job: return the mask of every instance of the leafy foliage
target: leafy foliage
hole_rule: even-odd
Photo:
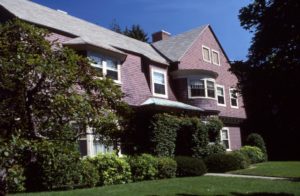
[[[241,154],[242,153],[249,158],[252,164],[262,162],[264,161],[264,155],[260,148],[252,146],[243,146],[240,150]]]
[[[87,159],[83,159],[82,161],[81,159],[81,171],[82,179],[80,185],[80,186],[85,187],[95,187],[97,184],[100,177],[99,176],[98,171],[95,165],[94,165],[89,161]]]
[[[167,157],[160,157],[156,158],[158,159],[158,177],[159,179],[172,178],[176,176],[177,164],[175,160],[171,158]]]
[[[133,182],[134,181],[151,180],[157,179],[156,178],[158,171],[158,167],[157,169],[158,164],[157,159],[153,156],[149,154],[142,154],[142,155],[130,157],[128,160],[131,169]]]
[[[250,146],[255,146],[261,149],[261,150],[264,154],[264,161],[267,161],[268,158],[267,151],[264,140],[263,139],[260,135],[255,133],[252,133],[247,137],[246,144]]]
[[[219,143],[215,143],[213,144],[209,144],[207,147],[207,152],[206,156],[208,156],[214,154],[224,154],[226,151],[225,147],[223,147],[225,146]]]
[[[300,73],[300,45],[299,28],[300,30],[299,16],[300,2],[296,0],[288,0],[284,1],[278,0],[254,0],[251,4],[241,9],[239,17],[242,26],[254,34],[249,51],[248,60],[244,62],[235,62],[232,67],[232,71],[239,77],[239,88],[244,98],[248,119],[247,124],[248,130],[258,130],[265,140],[268,146],[268,154],[274,159],[298,159],[298,156],[300,148],[295,149],[294,146],[298,145],[298,139],[297,135],[298,131],[298,118],[299,104],[296,104],[300,98],[300,93],[293,93],[300,81],[299,75]],[[286,150],[281,151],[283,145]],[[281,133],[284,129],[284,134]]]
[[[191,157],[183,156],[176,156],[175,159],[177,163],[177,176],[181,177],[190,176],[200,176],[206,173],[206,166],[202,159],[195,158]]]
[[[20,165],[13,165],[12,167],[8,169],[8,188],[8,192],[20,192],[25,191],[25,182],[24,184],[26,177],[24,175],[24,168]]]
[[[97,169],[99,176],[99,180],[97,184],[102,185],[123,184],[131,181],[131,170],[129,165],[127,161],[123,158],[118,157],[115,153],[111,154],[99,154],[95,157],[92,158],[88,158],[88,162],[89,160]]]

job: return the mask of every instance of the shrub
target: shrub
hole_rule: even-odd
[[[220,141],[220,131],[224,125],[223,126],[223,122],[220,119],[216,117],[211,117],[213,118],[209,118],[207,123],[206,126],[208,132],[209,140],[209,141],[217,143],[221,142]]]
[[[246,166],[244,161],[245,161],[241,155],[237,153],[230,153],[226,154],[213,154],[207,157],[205,161],[206,164],[209,172],[224,172],[241,169],[245,166]]]
[[[260,135],[256,133],[253,133],[251,134],[247,137],[246,144],[250,146],[255,146],[261,149],[261,150],[264,154],[264,161],[267,161],[268,157],[267,155],[267,151],[265,143],[263,139]]]
[[[209,144],[207,147],[206,157],[207,156],[209,156],[213,154],[224,154],[226,151],[225,147],[221,144],[217,143],[212,143],[214,144]]]
[[[230,153],[237,161],[237,163],[239,163],[239,165],[238,169],[244,169],[248,168],[251,163],[251,162],[249,158],[249,157],[242,153],[239,150],[235,150],[237,151],[232,151],[234,152]]]
[[[76,146],[72,143],[53,142],[45,141],[39,142],[33,143],[33,147],[36,161],[28,165],[25,170],[26,182],[26,189],[29,191],[39,191],[43,190],[64,189],[69,189],[79,185],[81,181],[80,156]]]
[[[175,160],[171,158],[165,157],[159,157],[158,160],[158,178],[161,179],[168,178],[172,178],[176,176],[177,164]]]
[[[176,138],[177,134],[177,131],[179,127],[179,122],[178,117],[167,114],[155,114],[153,118],[152,125],[153,131],[153,135],[151,141],[153,142],[154,148],[154,153],[159,156],[167,156],[171,157],[174,156]]]
[[[82,163],[81,167],[81,176],[82,174],[81,186],[86,187],[92,187],[96,186],[100,177],[99,176],[97,168],[91,162],[86,159],[84,159],[80,162]]]
[[[129,162],[132,174],[132,177],[133,181],[152,180],[156,178],[158,171],[158,163],[156,158],[151,155],[147,154],[143,154],[139,156],[134,156],[129,158],[128,161]]]
[[[240,149],[240,152],[247,156],[250,160],[252,164],[262,162],[264,161],[264,155],[260,148],[252,146],[245,146]]]
[[[25,183],[24,168],[22,166],[18,165],[15,165],[8,169],[8,178],[7,182],[8,186],[8,192],[12,193],[15,192],[20,192],[25,191],[25,186],[24,188]]]
[[[130,167],[126,159],[118,157],[116,154],[112,153],[110,154],[99,154],[95,157],[86,159],[89,161],[96,167],[99,175],[99,180],[97,184],[102,185],[123,184],[131,181],[131,174]]]
[[[181,177],[190,176],[200,176],[206,173],[206,167],[204,163],[201,159],[191,157],[181,156],[176,156],[175,159],[177,163],[177,173],[176,171],[177,176]]]

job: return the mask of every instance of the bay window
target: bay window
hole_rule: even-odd
[[[215,99],[216,95],[215,90],[215,81],[211,79],[205,79],[191,78],[188,80],[189,98],[211,98]]]

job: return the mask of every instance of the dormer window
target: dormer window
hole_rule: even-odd
[[[207,62],[211,63],[211,59],[210,48],[206,47],[207,46],[202,46],[202,48],[203,60]]]
[[[166,70],[154,67],[151,67],[151,75],[152,91],[153,95],[159,97],[168,98],[167,91],[167,72]]]
[[[216,65],[220,65],[219,52],[215,50],[212,50],[212,63]]]
[[[96,69],[94,70],[97,72],[97,76],[101,76],[99,77],[103,76],[103,64],[102,57],[99,55],[94,53],[90,53],[88,57],[89,58],[91,62],[91,66]]]
[[[106,77],[110,78],[117,81],[119,80],[118,67],[118,62],[114,60],[107,60],[106,63]]]

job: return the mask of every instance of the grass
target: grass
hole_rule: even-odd
[[[293,161],[279,162],[273,161],[275,162],[271,161],[269,162],[261,163],[252,165],[251,167],[247,169],[234,171],[228,173],[239,174],[250,175],[267,176],[280,177],[284,177],[295,178],[300,179],[300,162]]]
[[[278,181],[255,179],[236,178],[226,177],[221,177],[204,176],[200,177],[178,178],[164,180],[148,181],[119,185],[115,185],[103,187],[99,187],[90,189],[81,189],[68,191],[54,192],[28,193],[20,194],[17,196],[55,196],[70,195],[79,196],[83,195],[88,196],[102,196],[106,195],[113,196],[160,196],[164,195],[183,196],[216,195],[233,195],[237,196],[244,195],[300,195],[300,182],[282,181]]]

